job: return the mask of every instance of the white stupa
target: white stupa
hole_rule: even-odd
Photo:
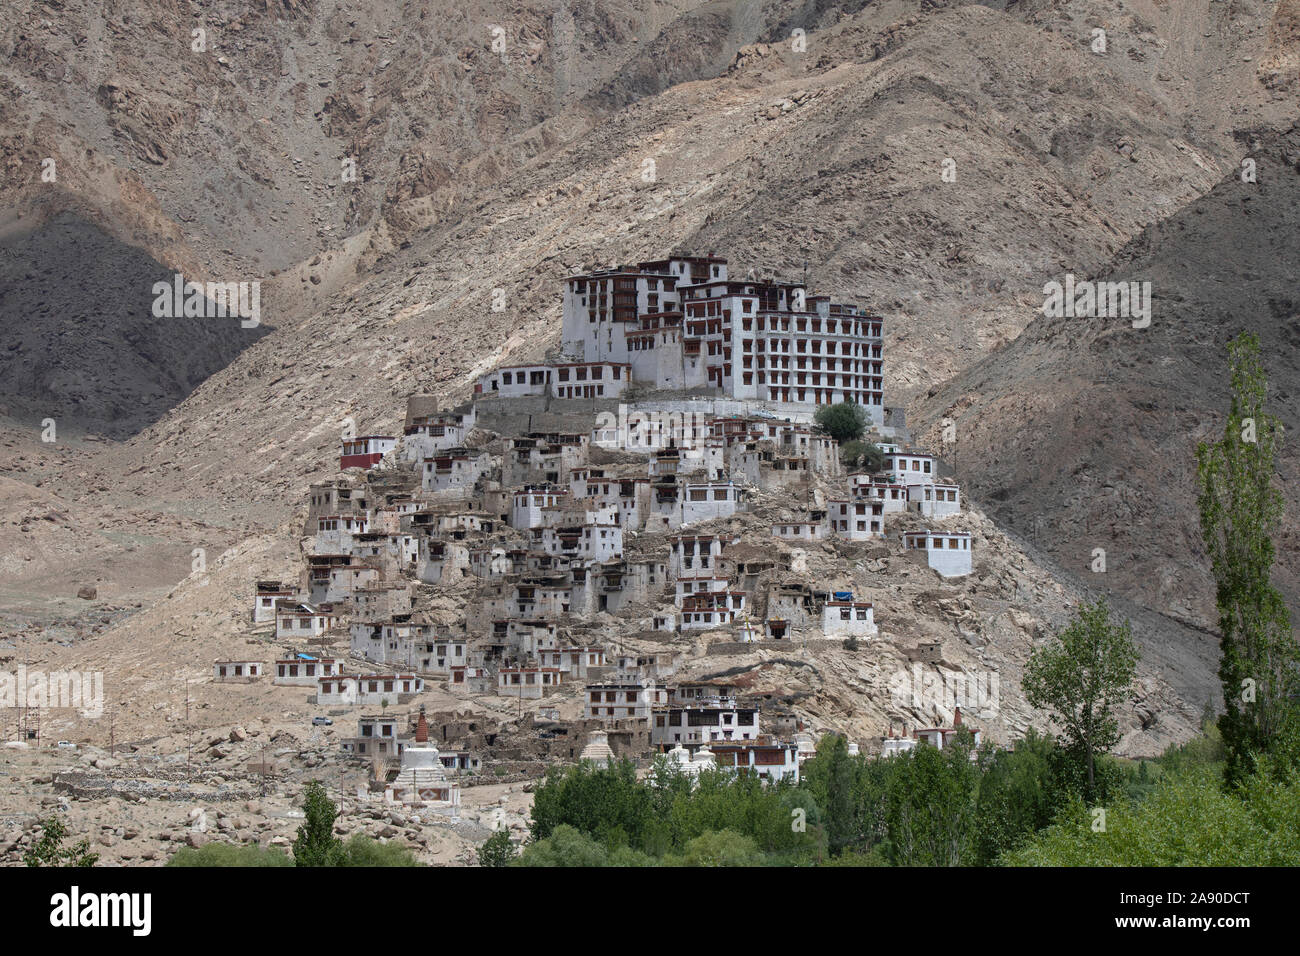
[[[615,755],[609,745],[607,732],[599,729],[590,733],[588,741],[580,755],[580,760],[590,760],[602,766],[615,760]]]
[[[675,747],[668,751],[666,755],[673,767],[682,773],[692,777],[697,775],[704,769],[713,769],[716,765],[715,757],[706,745],[702,747],[693,755],[678,743]]]
[[[389,800],[411,805],[428,806],[457,808],[460,803],[459,784],[448,779],[437,748],[429,743],[428,728],[423,705],[420,706],[414,744],[403,749],[400,772],[385,793]]]

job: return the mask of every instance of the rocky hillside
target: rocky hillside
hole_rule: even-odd
[[[1195,500],[1195,447],[1220,435],[1228,402],[1226,342],[1244,329],[1259,335],[1270,382],[1270,408],[1292,436],[1300,425],[1300,300],[1294,286],[1300,266],[1300,128],[1261,142],[1254,154],[1256,183],[1231,174],[1204,197],[1143,232],[1097,278],[1153,283],[1151,326],[1139,329],[1122,320],[1036,317],[1014,343],[933,392],[918,408],[926,422],[954,421],[957,439],[953,459],[998,523],[1018,530],[1070,571],[1180,619],[1202,626],[1214,621],[1213,588],[1203,556]],[[1300,549],[1297,534],[1297,447],[1285,442],[1278,477],[1288,501],[1276,579],[1294,604],[1300,593]],[[1106,574],[1090,574],[1094,548],[1106,549]]]
[[[215,319],[179,316],[161,320],[153,316],[153,285],[160,281],[172,285],[174,275],[143,253],[66,212],[33,230],[0,241],[0,321],[6,346],[0,353],[0,403],[6,415],[32,426],[51,417],[64,432],[93,432],[123,440],[161,417],[207,378],[267,332],[265,327],[243,329],[237,318]],[[95,287],[105,290],[101,295],[88,294]]]
[[[241,351],[213,342],[191,342],[195,390],[164,390],[150,425],[125,442],[72,439],[56,448],[42,446],[28,424],[4,431],[5,556],[0,587],[6,611],[49,599],[85,633],[114,621],[81,622],[78,585],[94,584],[117,610],[153,604],[190,571],[194,546],[216,555],[250,536],[281,535],[309,482],[330,473],[345,418],[367,431],[391,429],[408,393],[463,397],[475,372],[542,353],[559,332],[558,278],[572,269],[689,249],[720,252],[765,272],[806,273],[812,286],[872,304],[887,316],[886,394],[926,427],[967,399],[963,375],[994,368],[979,395],[1009,397],[981,423],[959,420],[964,450],[1046,425],[1016,412],[1010,382],[1041,367],[1040,389],[1070,386],[1075,333],[1046,339],[1030,368],[989,364],[1033,322],[1045,276],[1100,273],[1152,225],[1189,216],[1259,140],[1298,120],[1300,0],[1025,0],[983,4],[929,0],[754,2],[413,3],[379,0],[362,14],[314,0],[217,4],[13,0],[0,15],[0,213],[6,226],[30,230],[67,212],[167,268],[214,280],[263,280],[265,335]],[[980,500],[1006,515],[996,496],[1083,452],[1069,447],[1041,460],[1027,441],[1007,464],[956,460]],[[135,301],[149,270],[85,271],[69,275],[68,295],[87,301]],[[1111,445],[1102,497],[1147,502],[1155,475],[1123,469],[1124,446]],[[1191,602],[1177,582],[1120,589],[1141,601]],[[90,343],[83,334],[78,351],[90,367],[110,368],[121,342]],[[1110,403],[1154,402],[1143,379],[1126,377]],[[194,385],[175,356],[159,365],[159,375]],[[1023,498],[1053,508],[1069,480],[1042,479],[1059,493]],[[1077,569],[1076,545],[1049,553]],[[22,291],[23,301],[54,300],[52,291]],[[55,159],[56,180],[42,180],[43,159]],[[1077,429],[1050,433],[1063,442],[1079,441]],[[1211,269],[1228,289],[1239,277]]]

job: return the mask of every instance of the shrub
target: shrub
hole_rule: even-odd
[[[183,847],[172,856],[165,865],[169,867],[289,867],[294,865],[293,860],[281,850],[271,847],[263,849],[251,844],[236,845],[214,842],[198,848]]]

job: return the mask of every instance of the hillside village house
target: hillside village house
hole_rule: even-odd
[[[342,441],[339,462],[340,471],[355,468],[369,469],[380,462],[384,456],[396,446],[396,437],[371,435]]]
[[[341,745],[343,752],[369,757],[377,754],[387,756],[400,756],[410,739],[400,730],[405,718],[385,715],[363,715],[358,718],[356,736],[344,740]]]
[[[884,472],[892,478],[894,483],[905,486],[914,484],[933,483],[936,477],[935,459],[933,455],[923,453],[898,451],[893,453],[886,453],[884,461]]]
[[[945,577],[966,576],[972,572],[972,536],[966,532],[938,532],[930,530],[924,530],[903,533],[906,551],[925,554],[929,566]]]
[[[506,366],[479,377],[475,386],[475,396],[513,398],[547,395],[562,399],[601,398],[618,398],[630,383],[630,366],[626,363],[602,362],[579,362],[554,365]]]
[[[343,673],[343,661],[328,657],[317,658],[306,654],[295,653],[274,662],[275,672],[272,683],[279,685],[298,686],[315,686],[320,677],[337,676]]]
[[[823,608],[822,629],[824,636],[829,638],[854,637],[868,637],[876,635],[877,629],[875,622],[872,602],[832,601],[825,602]]]
[[[830,530],[839,536],[854,541],[866,540],[884,535],[883,502],[872,499],[857,498],[853,499],[829,499],[826,503]]]
[[[324,603],[317,606],[306,602],[282,601],[276,607],[276,639],[290,641],[313,637],[319,637],[339,623],[339,614],[333,604]]]
[[[478,480],[491,469],[492,457],[486,453],[476,453],[459,447],[423,460],[422,487],[427,492],[464,492],[472,488]]]
[[[214,680],[224,682],[236,682],[256,680],[264,676],[264,663],[260,661],[238,660],[219,660],[214,663]]]
[[[909,485],[907,491],[909,508],[927,517],[938,518],[960,513],[960,499],[958,486],[950,483]]]
[[[733,700],[718,701],[654,708],[651,725],[651,743],[662,751],[674,746],[681,746],[688,749],[706,744],[712,747],[715,741],[739,741],[756,739],[759,735],[758,709],[752,706],[741,707]]]
[[[277,602],[282,599],[292,599],[297,591],[292,587],[277,581],[267,580],[256,582],[255,599],[253,617],[254,623],[267,623],[275,620]]]
[[[424,690],[424,678],[414,674],[380,674],[358,675],[337,674],[319,677],[316,701],[320,706],[381,706],[385,703],[397,704]]]
[[[475,425],[476,416],[473,404],[464,412],[423,411],[420,407],[423,403],[417,398],[408,399],[407,422],[404,428],[403,457],[407,462],[418,462],[439,452],[464,445],[465,439]]]
[[[879,503],[883,514],[898,513],[907,510],[909,502],[908,490],[906,486],[894,483],[871,475],[856,474],[849,477],[851,495],[856,502],[873,500]]]
[[[586,684],[584,715],[586,719],[610,721],[625,720],[649,721],[653,707],[666,703],[667,693],[663,686],[652,681],[641,680],[612,680]]]
[[[540,699],[557,692],[565,674],[559,667],[525,666],[514,667],[501,667],[498,672],[498,695],[527,699]]]
[[[752,774],[770,782],[785,780],[797,785],[800,778],[800,761],[796,743],[775,742],[769,738],[753,741],[716,742],[709,745],[717,767],[734,769],[738,774]]]

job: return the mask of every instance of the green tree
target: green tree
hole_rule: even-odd
[[[93,867],[98,859],[98,854],[89,853],[89,839],[83,839],[71,847],[64,848],[62,844],[67,835],[67,828],[57,816],[53,815],[40,822],[41,836],[24,854],[23,859],[26,866],[33,867],[55,866],[60,867]]]
[[[1255,334],[1243,333],[1228,344],[1232,397],[1222,439],[1212,444],[1202,442],[1197,449],[1200,525],[1215,582],[1222,652],[1219,673],[1226,712],[1218,719],[1226,751],[1225,779],[1231,787],[1253,772],[1259,756],[1290,736],[1285,726],[1295,719],[1293,699],[1300,685],[1297,676],[1297,643],[1291,631],[1288,609],[1270,577],[1276,553],[1272,537],[1279,525],[1284,501],[1273,481],[1282,434],[1279,420],[1263,411],[1268,386]]]
[[[531,814],[531,834],[534,840],[544,840],[559,825],[568,825],[611,846],[626,842],[633,846],[642,846],[647,827],[653,824],[650,789],[637,779],[635,765],[625,758],[602,767],[587,760],[563,770],[552,768],[543,784],[536,789]]]
[[[1109,607],[1103,598],[1094,604],[1081,603],[1068,626],[1053,643],[1034,649],[1025,668],[1022,685],[1026,700],[1034,707],[1049,710],[1062,730],[1065,746],[1079,754],[1086,767],[1086,798],[1093,801],[1098,794],[1096,769],[1097,755],[1110,749],[1120,738],[1115,709],[1125,698],[1134,679],[1139,655],[1132,640],[1130,623],[1111,624]]]
[[[1121,800],[1108,807],[1103,819],[1076,798],[1062,810],[1058,821],[1020,848],[999,859],[1000,864],[1020,866],[1300,866],[1300,780],[1283,781],[1276,774],[1252,774],[1233,792],[1224,791],[1220,776],[1208,767],[1197,767],[1185,773],[1162,775],[1150,796],[1140,802]]]
[[[979,771],[971,756],[973,736],[964,730],[941,749],[923,743],[908,753],[887,758],[892,770],[885,795],[886,853],[892,864],[903,866],[967,866],[974,861],[976,830],[974,820]]]
[[[482,844],[477,853],[477,861],[479,866],[486,867],[501,867],[508,866],[516,856],[516,852],[507,829],[503,828],[497,830]]]
[[[616,848],[612,851],[587,835],[566,824],[560,824],[553,828],[549,836],[527,845],[511,865],[530,867],[574,867],[647,866],[654,865],[654,860],[648,856],[625,846]]]
[[[306,867],[337,866],[344,864],[344,852],[342,842],[333,835],[333,825],[337,815],[336,806],[327,796],[324,786],[318,781],[312,781],[305,787],[303,807],[305,819],[298,829],[293,848],[295,866]]]
[[[830,733],[823,736],[817,744],[815,757],[805,764],[804,772],[807,788],[822,812],[829,854],[836,856],[852,845],[861,841],[862,835],[857,804],[855,800],[856,776],[853,758],[848,754],[847,741],[842,735]]]
[[[865,429],[868,420],[865,410],[855,402],[850,401],[831,405],[819,406],[814,416],[815,422],[833,438],[842,444],[860,439]]]
[[[1004,853],[1021,845],[1051,823],[1064,801],[1065,795],[1057,774],[1057,749],[1052,738],[1040,734],[1031,727],[1012,750],[998,750],[990,758],[980,781],[976,809],[976,860],[979,865],[989,865]]]

